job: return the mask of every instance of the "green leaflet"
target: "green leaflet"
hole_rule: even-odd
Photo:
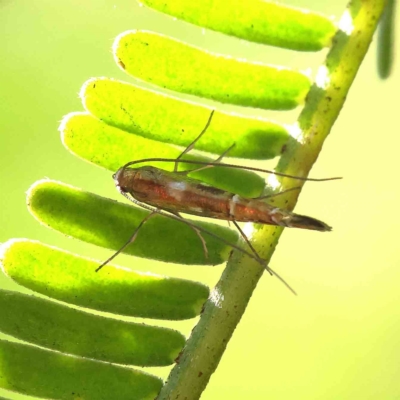
[[[327,17],[318,13],[307,10],[300,9],[273,2],[256,0],[230,0],[228,4],[225,0],[205,0],[201,1],[179,0],[140,0],[143,4],[170,15],[197,25],[250,41],[296,50],[307,51],[316,51],[330,45],[330,41],[336,30],[334,23]]]
[[[119,400],[131,399],[152,400],[156,397],[162,385],[162,381],[158,378],[143,372],[110,364],[69,356],[28,345],[0,340],[0,387],[13,391],[39,397],[66,400],[84,399],[89,400],[107,400],[114,399],[117,392]]]
[[[378,72],[381,79],[386,79],[390,76],[393,65],[395,54],[395,27],[396,5],[396,0],[388,0],[384,11],[380,21],[378,32]]]
[[[114,52],[120,66],[134,77],[168,89],[203,97],[225,103],[258,108],[282,110],[291,109],[302,103],[311,85],[309,78],[302,73],[286,68],[269,66],[261,63],[252,63],[247,61],[209,52],[157,33],[145,31],[132,31],[121,34],[114,43]]]
[[[211,109],[198,104],[188,102],[166,94],[143,88],[139,86],[105,78],[94,78],[85,83],[81,91],[81,97],[87,111],[105,123],[131,133],[159,141],[187,147],[199,134],[203,129],[209,117]],[[269,159],[279,155],[283,146],[288,141],[288,132],[283,126],[260,117],[249,117],[217,110],[206,133],[196,144],[196,149],[210,152],[216,154],[221,154],[234,143],[235,147],[229,152],[229,157],[238,157],[252,159]]]
[[[37,181],[29,190],[27,197],[28,209],[42,224],[68,235],[87,242],[114,250],[118,250],[132,235],[135,229],[149,212],[138,207],[121,203],[50,180]],[[125,249],[125,253],[141,257],[183,264],[191,264],[214,265],[219,264],[226,260],[231,250],[230,246],[206,234],[202,234],[206,241],[208,250],[208,258],[206,258],[199,238],[192,228],[179,221],[173,220],[165,216],[154,216],[141,228],[135,243]],[[195,224],[208,230],[234,244],[237,240],[237,233],[229,229],[214,224],[195,221]],[[182,242],[182,246],[176,245]]]
[[[11,240],[2,245],[2,262],[5,273],[19,284],[32,290],[58,300],[88,308],[122,315],[161,319],[179,320],[195,317],[200,313],[202,306],[209,294],[208,288],[202,284],[196,282],[133,271],[125,268],[114,266],[106,266],[96,274],[95,270],[99,263],[37,242],[26,240]]]
[[[172,364],[185,344],[185,337],[175,330],[128,322],[102,317],[61,305],[55,302],[15,292],[0,289],[0,307],[1,311],[0,326],[0,331],[21,340],[60,352],[98,360],[128,365],[151,366],[162,366]]]
[[[72,113],[65,117],[60,127],[63,143],[71,152],[88,161],[114,172],[129,161],[147,158],[161,157],[175,159],[182,151],[168,144],[134,135],[108,125],[92,116],[85,113]],[[258,175],[247,171],[221,167],[214,167],[191,175],[192,177],[200,179],[210,184],[246,197],[254,197],[259,196],[265,186],[264,179]],[[152,165],[168,170],[173,170],[174,163],[152,163]],[[211,160],[204,157],[188,155],[183,159],[205,161]],[[181,169],[192,169],[197,166],[192,164],[181,165]],[[110,185],[114,184],[110,176]],[[210,115],[207,114],[205,123]]]

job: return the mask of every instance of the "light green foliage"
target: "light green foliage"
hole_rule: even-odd
[[[75,400],[79,399],[92,400],[109,400],[115,398],[116,392],[119,400],[132,399],[153,400],[162,386],[161,380],[151,375],[132,369],[90,360],[69,356],[28,345],[0,340],[0,386],[6,389],[39,397],[66,400]]]
[[[106,78],[94,78],[85,83],[81,91],[81,95],[83,103],[88,112],[109,125],[134,134],[159,141],[187,147],[201,132],[210,115],[211,109],[198,104],[187,102],[167,94],[142,88],[138,86]],[[206,133],[196,144],[196,149],[206,151],[220,155],[234,143],[234,147],[229,153],[229,157],[236,157],[252,159],[268,159],[278,156],[288,139],[288,133],[283,126],[260,117],[252,117],[216,110],[211,123]],[[162,154],[166,147],[156,143],[156,149],[151,149],[152,154]],[[130,155],[131,159],[144,158],[142,154],[135,154],[136,144]],[[174,148],[173,157],[179,155]]]
[[[395,27],[396,5],[396,0],[388,0],[387,5],[381,19],[378,34],[378,71],[381,78],[385,79],[390,76],[395,56]]]
[[[0,331],[24,341],[64,353],[110,362],[143,366],[159,366],[172,364],[183,347],[185,339],[181,334],[174,330],[127,322],[98,316],[61,305],[55,302],[15,292],[0,290],[0,308],[2,312],[0,322]],[[17,267],[22,269],[22,263]]]
[[[3,246],[3,268],[8,276],[21,285],[37,292],[58,300],[92,309],[124,315],[151,318],[177,320],[195,317],[200,313],[202,305],[208,296],[209,292],[207,287],[199,283],[185,280],[138,272],[115,266],[106,266],[96,274],[95,270],[100,263],[84,258],[39,243],[25,240],[7,242]]]
[[[153,84],[179,92],[191,94],[225,103],[258,108],[283,110],[294,108],[303,102],[311,84],[310,79],[302,73],[286,68],[270,66],[259,63],[253,63],[218,54],[211,53],[165,36],[156,33],[145,31],[131,31],[119,36],[114,46],[114,52],[120,66],[133,76]]]
[[[198,399],[216,368],[265,267],[235,251],[208,302],[209,290],[202,284],[107,265],[99,273],[94,272],[99,263],[33,241],[19,240],[2,245],[2,266],[5,273],[18,284],[51,298],[82,307],[121,315],[177,320],[201,316],[165,385],[157,378],[135,370],[97,361],[101,360],[140,365],[165,365],[171,363],[183,345],[183,337],[178,332],[99,317],[46,300],[4,291],[0,292],[1,330],[15,337],[62,352],[97,359],[91,360],[22,344],[0,340],[0,387],[37,397],[78,400],[127,399]],[[268,121],[217,111],[209,130],[196,147],[219,155],[235,142],[231,155],[246,158],[264,159],[283,154],[276,170],[287,174],[307,176],[342,106],[358,68],[366,52],[384,4],[381,0],[352,1],[345,15],[352,18],[353,33],[340,32],[332,39],[336,29],[332,21],[321,15],[259,0],[208,0],[201,2],[177,0],[143,0],[146,5],[190,22],[250,41],[306,51],[319,50],[333,43],[326,64],[327,76],[326,88],[311,86],[311,80],[301,72],[212,53],[154,32],[136,30],[121,34],[114,43],[114,55],[119,65],[132,76],[162,88],[239,106],[281,110],[292,109],[307,101],[298,123],[302,130],[303,142],[291,138],[283,127]],[[128,161],[153,157],[176,158],[182,150],[172,145],[186,146],[201,132],[210,114],[209,108],[136,86],[107,79],[92,79],[85,84],[81,96],[88,113],[68,114],[60,128],[65,146],[79,157],[114,172]],[[148,212],[46,179],[33,185],[28,192],[28,209],[42,224],[78,239],[114,250],[120,249]],[[134,244],[126,249],[127,254],[175,263],[215,265],[227,260],[232,248],[204,233],[209,255],[206,260],[199,237],[190,227],[158,215],[146,223]],[[204,181],[247,197],[259,196],[264,188],[264,180],[256,174],[216,167],[192,175]],[[262,258],[269,262],[283,228],[265,227],[253,231],[252,243]],[[237,243],[237,233],[217,225],[195,222],[233,244]],[[274,199],[274,204],[291,210],[295,206],[299,191]],[[280,178],[281,190],[293,188],[293,182]],[[172,164],[153,164],[171,171]],[[207,160],[189,155],[190,160]],[[181,169],[194,168],[186,163]]]
[[[189,1],[185,0],[140,0],[143,4],[183,20],[230,35],[246,40],[295,50],[310,51],[316,51],[328,46],[336,30],[334,23],[327,17],[309,10],[304,10],[269,1],[259,0],[232,0],[228,3],[224,0]]]

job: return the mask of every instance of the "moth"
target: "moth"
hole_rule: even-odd
[[[233,243],[226,243],[234,249],[238,250],[262,264],[269,273],[276,276],[292,291],[290,287],[276,272],[269,268],[253,247],[245,234],[237,222],[248,222],[322,231],[330,231],[331,227],[318,219],[294,213],[274,206],[268,203],[267,199],[287,192],[282,192],[275,194],[253,198],[246,198],[230,192],[223,190],[187,176],[190,173],[212,167],[221,167],[240,168],[252,171],[271,173],[280,176],[301,180],[323,181],[341,178],[317,179],[303,178],[262,169],[221,163],[223,157],[227,155],[234,145],[229,148],[213,162],[205,162],[181,159],[183,156],[193,149],[196,143],[204,134],[211,123],[214,112],[213,110],[203,130],[196,138],[176,159],[158,158],[143,159],[129,162],[120,168],[113,176],[116,187],[121,194],[132,202],[150,211],[137,227],[128,241],[115,253],[96,269],[98,271],[114,258],[130,244],[134,242],[141,227],[153,216],[159,214],[178,220],[190,226],[198,236],[203,246],[206,258],[208,253],[206,243],[201,233],[205,233],[225,242],[222,238],[183,218],[180,213],[190,214],[205,217],[229,221],[234,224],[248,245],[249,251]],[[150,166],[136,166],[137,164],[151,162],[175,162],[173,172]],[[184,171],[178,171],[178,166],[180,162],[197,165],[195,169]]]

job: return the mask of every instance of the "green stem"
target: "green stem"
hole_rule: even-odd
[[[351,85],[370,44],[379,19],[385,6],[385,0],[355,0],[350,2],[344,14],[341,27],[349,33],[339,31],[333,40],[333,44],[319,76],[323,78],[326,71],[324,88],[313,85],[308,95],[306,103],[298,121],[302,134],[301,140],[291,140],[277,166],[277,172],[306,177],[316,160],[324,142],[341,110]],[[251,296],[263,272],[263,268],[258,264],[236,252],[228,263],[223,275],[206,303],[200,320],[189,338],[176,366],[172,370],[167,382],[161,391],[158,400],[194,400],[199,398],[216,368],[232,335],[244,312]],[[269,226],[265,226],[255,232],[252,238],[252,243],[262,257],[269,262],[282,232],[282,228]],[[290,210],[294,208],[299,192],[293,191],[284,196],[277,197],[274,204]],[[280,179],[283,190],[293,186],[293,181],[286,179]]]

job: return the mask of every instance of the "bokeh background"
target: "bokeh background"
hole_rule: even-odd
[[[299,293],[298,297],[292,296],[277,280],[264,275],[225,354],[202,399],[341,400],[400,399],[400,233],[400,215],[399,156],[400,138],[399,105],[400,73],[396,66],[390,79],[383,81],[377,77],[375,40],[361,68],[343,109],[312,172],[314,177],[343,176],[343,181],[306,184],[296,211],[322,219],[334,227],[333,232],[325,234],[286,229],[270,265],[284,276]],[[109,251],[70,239],[39,225],[28,213],[25,203],[25,192],[33,182],[47,176],[108,197],[119,199],[109,172],[79,160],[63,148],[57,129],[62,116],[69,112],[83,110],[77,95],[81,85],[90,77],[106,76],[132,82],[114,63],[110,47],[117,34],[128,29],[147,29],[165,33],[213,51],[265,62],[315,70],[324,58],[325,52],[314,54],[292,52],[244,42],[193,26],[139,6],[135,0],[70,0],[63,2],[51,0],[1,0],[0,5],[0,94],[0,242],[21,237],[39,240],[102,261],[110,255]],[[213,286],[224,267],[182,267],[122,256],[116,262],[133,268],[198,280]],[[347,1],[292,0],[285,3],[311,8],[339,18]],[[270,112],[255,110],[241,110],[249,114],[261,114],[283,122],[293,122],[299,112]],[[188,335],[195,320],[178,323],[163,322],[164,326],[177,327]],[[16,285],[0,274],[0,287],[17,289]],[[149,371],[166,377],[170,368],[153,368]],[[0,394],[15,399],[28,398],[0,390]],[[264,167],[275,166],[276,160],[263,163]],[[226,110],[238,108],[223,106]]]

